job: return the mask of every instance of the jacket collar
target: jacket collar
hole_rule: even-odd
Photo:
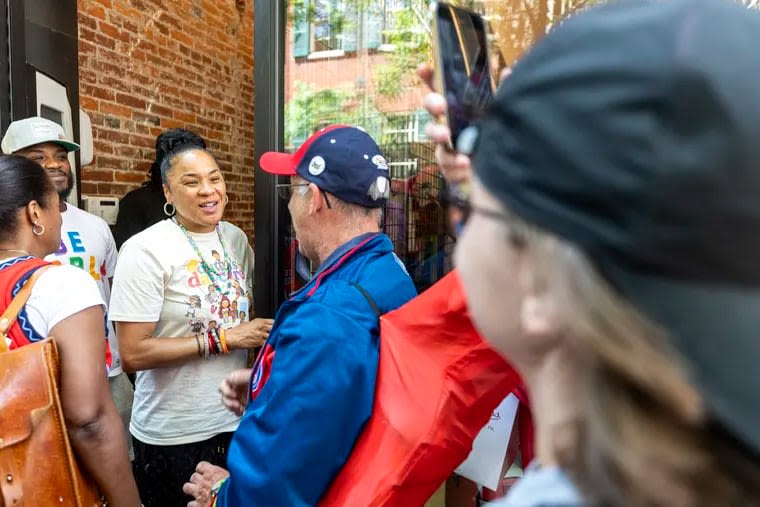
[[[291,296],[290,300],[307,298],[311,296],[319,287],[324,279],[341,266],[358,252],[362,250],[368,244],[373,243],[375,239],[384,235],[379,232],[373,232],[371,233],[365,233],[355,237],[341,245],[328,256],[319,268],[310,282]]]

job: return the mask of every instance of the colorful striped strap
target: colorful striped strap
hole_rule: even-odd
[[[8,306],[5,311],[0,317],[0,353],[6,352],[8,348],[6,337],[8,330],[15,321],[21,309],[26,303],[30,296],[32,288],[35,283],[41,274],[51,266],[47,265],[39,268],[30,276]]]

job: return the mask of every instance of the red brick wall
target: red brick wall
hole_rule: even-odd
[[[163,129],[180,127],[195,131],[204,137],[224,172],[230,199],[225,218],[239,225],[250,235],[253,231],[254,134],[253,92],[253,0],[78,0],[80,105],[92,118],[95,156],[93,164],[83,169],[82,186],[84,195],[112,195],[120,197],[143,182],[154,155],[155,138]]]

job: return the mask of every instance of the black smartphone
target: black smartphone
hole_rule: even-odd
[[[491,69],[488,45],[488,26],[482,16],[475,12],[443,2],[434,2],[430,5],[432,10],[433,42],[433,54],[435,65],[435,83],[438,91],[446,98],[448,107],[447,117],[438,119],[447,123],[451,131],[451,147],[455,148],[460,135],[466,128],[474,124],[492,102],[495,91],[495,81]]]

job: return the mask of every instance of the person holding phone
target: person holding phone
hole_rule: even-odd
[[[459,136],[489,105],[493,96],[484,22],[478,14],[437,1],[432,7],[434,19],[434,58],[438,68],[425,63],[418,68],[418,75],[431,89],[440,91],[447,96],[435,91],[426,95],[424,105],[429,114],[438,121],[426,125],[426,136],[436,143],[435,159],[447,185],[442,199],[447,208],[448,222],[455,238],[459,236],[469,215],[468,197],[471,174],[471,162],[469,156],[453,149]],[[478,484],[455,474],[446,482],[446,502],[449,507],[470,506],[479,496]],[[475,63],[472,73],[466,73],[470,64],[465,57],[465,52]],[[511,71],[507,68],[501,71],[500,78],[505,79]],[[505,470],[511,465],[510,461],[504,463]],[[483,75],[488,75],[488,82],[484,82]],[[471,36],[459,36],[464,31]],[[460,145],[460,150],[466,143],[466,138]]]
[[[760,494],[760,378],[755,363],[760,354],[755,332],[760,324],[759,208],[755,205],[760,188],[760,152],[755,137],[760,128],[760,63],[750,42],[760,31],[760,14],[733,3],[708,0],[674,0],[670,2],[621,1],[589,9],[558,26],[524,57],[498,92],[493,107],[480,125],[473,158],[471,215],[458,246],[457,261],[477,328],[521,371],[528,385],[536,426],[537,458],[500,506],[571,505],[757,505]]]

